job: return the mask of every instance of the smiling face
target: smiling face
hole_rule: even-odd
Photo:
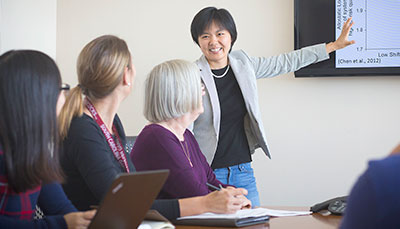
[[[228,63],[228,55],[231,48],[232,39],[229,31],[217,25],[213,22],[198,38],[198,42],[201,50],[207,60],[209,64],[211,69],[220,69],[225,67]]]

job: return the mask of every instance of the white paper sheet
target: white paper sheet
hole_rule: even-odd
[[[143,221],[139,226],[137,229],[174,229],[175,227],[175,226],[168,222],[158,221],[143,220]]]

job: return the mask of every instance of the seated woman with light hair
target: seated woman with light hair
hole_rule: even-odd
[[[122,103],[130,94],[133,88],[136,72],[131,53],[125,41],[115,36],[109,35],[104,35],[89,42],[80,52],[77,63],[78,86],[74,87],[67,98],[60,115],[60,123],[64,150],[60,160],[66,179],[63,188],[67,195],[77,208],[83,210],[90,209],[92,205],[98,205],[116,176],[125,173],[135,173],[135,168],[127,152],[125,152],[126,139],[123,125],[117,113]],[[179,217],[199,214],[207,212],[222,213],[233,213],[240,209],[244,200],[234,197],[243,194],[243,190],[237,189],[225,189],[221,191],[216,191],[204,196],[189,198],[161,200],[155,200],[151,208],[159,212],[168,219],[175,219]]]
[[[146,118],[151,124],[145,126],[138,136],[136,140],[130,156],[137,171],[163,169],[169,169],[171,173],[159,195],[160,199],[181,198],[206,195],[212,191],[207,184],[217,187],[224,187],[224,190],[234,190],[234,187],[228,187],[217,180],[214,173],[208,164],[198,145],[192,133],[187,129],[193,122],[203,111],[202,96],[204,93],[204,89],[201,84],[200,73],[198,68],[195,64],[182,60],[171,60],[163,63],[153,68],[147,78],[145,85],[145,101],[144,114]],[[242,195],[237,196],[237,200],[241,207],[250,206],[250,201],[246,199],[247,190],[243,189],[237,189],[242,191]]]

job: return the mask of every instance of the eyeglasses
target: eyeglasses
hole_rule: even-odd
[[[62,90],[69,91],[70,89],[70,85],[65,83],[62,83],[61,88],[60,86],[60,90]]]

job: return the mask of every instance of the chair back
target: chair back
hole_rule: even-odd
[[[129,154],[130,154],[132,150],[133,146],[137,136],[126,136],[126,144],[125,149],[128,155]]]

